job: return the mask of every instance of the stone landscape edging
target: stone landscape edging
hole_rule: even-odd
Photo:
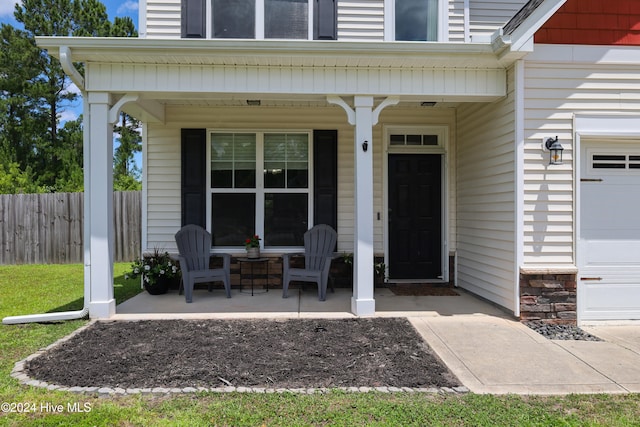
[[[354,386],[350,387],[314,388],[269,388],[236,386],[206,387],[195,387],[173,388],[160,387],[146,388],[127,388],[64,386],[49,383],[29,377],[26,370],[26,364],[44,353],[69,340],[94,324],[99,320],[93,320],[68,335],[59,339],[50,345],[41,349],[27,357],[15,363],[10,375],[24,385],[59,391],[65,391],[82,394],[95,394],[112,396],[142,394],[158,394],[162,395],[174,393],[229,393],[233,392],[246,393],[270,393],[323,394],[333,391],[355,392],[365,393],[370,392],[393,393],[435,393],[458,394],[468,393],[469,389],[463,386],[453,387],[436,387],[420,388],[384,386],[380,387]]]

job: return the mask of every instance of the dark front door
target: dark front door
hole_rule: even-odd
[[[426,154],[392,154],[388,157],[389,230],[389,279],[435,279],[442,278],[442,243],[441,166],[442,155]]]

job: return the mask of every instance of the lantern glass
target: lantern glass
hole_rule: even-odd
[[[563,160],[562,155],[564,149],[558,141],[557,137],[554,139],[550,138],[546,141],[545,145],[549,152],[549,165],[558,165],[563,164]]]

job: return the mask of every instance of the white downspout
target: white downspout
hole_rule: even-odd
[[[89,313],[89,305],[91,292],[90,281],[90,248],[88,243],[90,236],[90,206],[89,199],[85,192],[84,203],[84,224],[83,228],[84,238],[84,305],[82,310],[74,311],[12,316],[3,318],[2,323],[6,325],[27,323],[44,322],[49,322],[80,319],[86,317]],[[89,110],[85,94],[84,80],[73,65],[71,58],[71,53],[67,46],[60,47],[60,60],[63,68],[80,90],[84,101],[83,104],[83,161],[86,168],[89,163],[90,144],[89,141],[90,129]],[[89,188],[90,180],[90,175],[86,170],[84,173],[84,189]]]

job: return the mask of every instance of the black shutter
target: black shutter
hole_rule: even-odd
[[[337,163],[337,148],[338,142],[336,130],[315,130],[314,135],[314,225],[321,224],[327,224],[337,230],[337,186],[338,182]]]
[[[182,129],[181,158],[181,211],[182,225],[194,224],[206,227],[206,129]]]
[[[319,40],[337,40],[337,13],[336,0],[315,0],[314,7],[314,39]]]
[[[181,11],[181,38],[206,38],[206,0],[182,0]]]

